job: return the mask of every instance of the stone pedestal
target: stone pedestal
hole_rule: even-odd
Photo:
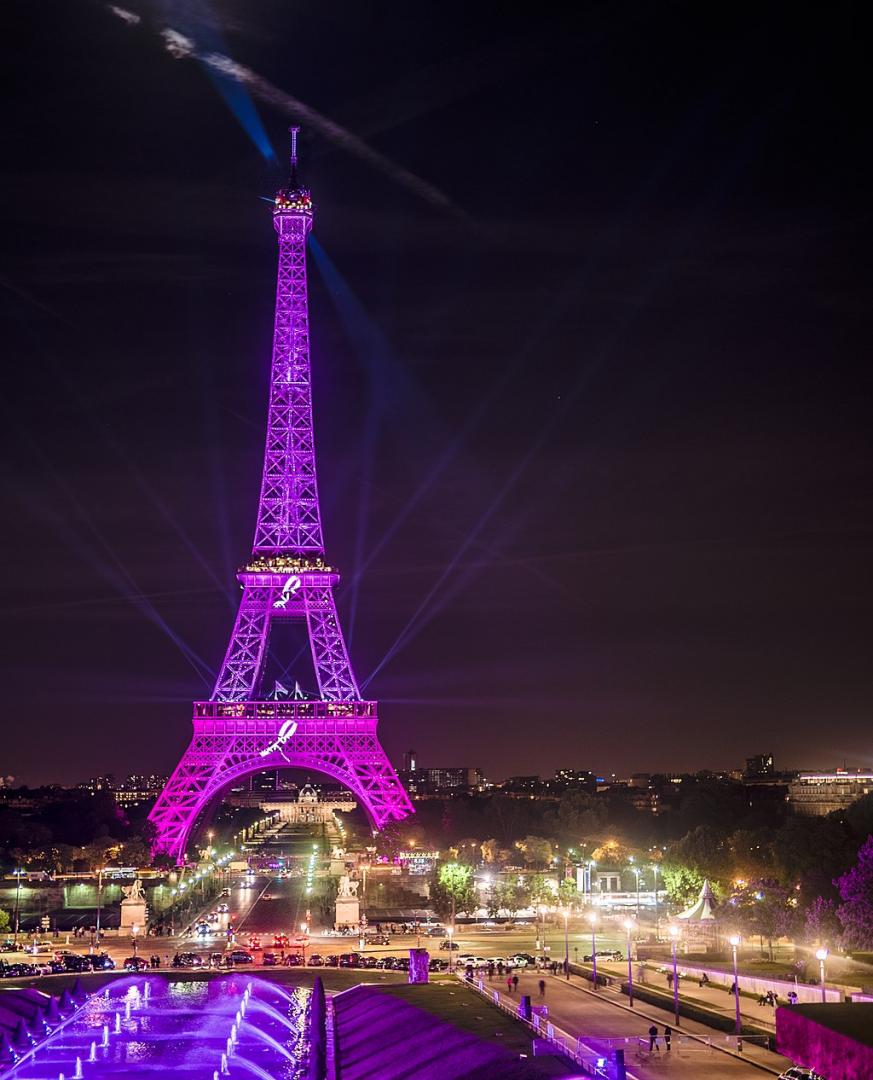
[[[145,901],[140,900],[126,899],[121,902],[120,909],[120,929],[129,931],[135,925],[140,933],[145,933],[147,921],[147,906]]]
[[[357,897],[352,896],[346,897],[342,896],[338,896],[336,900],[336,905],[335,928],[339,929],[343,927],[354,926],[359,925],[360,919],[360,903]]]
[[[413,984],[428,983],[429,979],[429,952],[425,949],[415,948],[409,950],[409,960],[408,983]]]

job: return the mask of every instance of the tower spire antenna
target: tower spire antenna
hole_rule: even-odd
[[[290,164],[292,177],[296,177],[298,161],[298,153],[297,144],[300,127],[292,125],[288,128],[290,135]]]

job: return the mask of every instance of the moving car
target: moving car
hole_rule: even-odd
[[[75,954],[64,954],[63,959],[65,970],[69,972],[79,973],[93,970],[88,957]]]
[[[144,957],[136,956],[130,956],[123,960],[123,966],[125,970],[137,972],[143,971],[149,969],[149,963]]]
[[[451,939],[440,941],[439,950],[447,950],[451,951],[460,949],[458,943],[451,940]]]
[[[85,957],[89,962],[92,969],[96,971],[103,970],[113,970],[116,966],[114,960],[106,953],[95,954]]]
[[[623,953],[619,950],[597,950],[594,955],[598,960],[619,961],[623,960]],[[592,962],[592,954],[587,954],[583,956],[583,961],[587,963]]]

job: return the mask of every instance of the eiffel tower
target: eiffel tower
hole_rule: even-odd
[[[291,170],[289,182],[274,196],[273,221],[280,246],[266,448],[252,558],[237,574],[243,591],[230,642],[210,700],[194,702],[192,740],[149,815],[156,828],[155,850],[184,863],[190,833],[200,813],[233,781],[257,771],[276,768],[302,768],[327,774],[351,790],[367,811],[375,830],[414,811],[379,741],[377,702],[362,700],[339,623],[334,594],[340,574],[325,561],[314,446],[305,241],[312,226],[314,208],[309,190],[299,182],[297,171],[297,127],[291,129]],[[268,697],[262,687],[270,629],[275,620],[304,621],[319,690],[316,700],[302,700],[298,694]]]

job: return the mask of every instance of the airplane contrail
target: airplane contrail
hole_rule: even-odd
[[[166,25],[160,32],[166,51],[175,59],[195,59],[215,73],[229,78],[243,86],[255,97],[314,130],[330,143],[359,159],[435,207],[458,218],[466,217],[463,211],[445,194],[436,187],[378,152],[357,136],[305,103],[278,87],[250,68],[238,63],[224,53],[212,51],[200,52],[194,38]],[[107,10],[130,25],[134,25],[132,13],[110,4]]]

